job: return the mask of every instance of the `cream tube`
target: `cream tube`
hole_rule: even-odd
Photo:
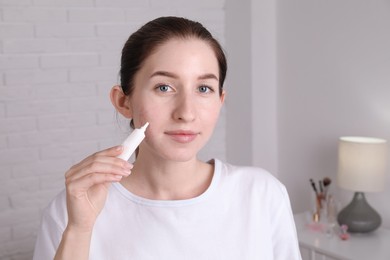
[[[145,131],[149,124],[147,121],[141,128],[135,129],[133,131],[125,140],[121,145],[125,148],[124,149],[121,155],[117,156],[117,158],[120,158],[126,161],[128,160],[145,137]]]

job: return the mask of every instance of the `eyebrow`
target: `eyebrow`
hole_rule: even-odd
[[[163,76],[172,78],[177,79],[179,78],[179,76],[173,73],[165,71],[156,71],[150,76],[151,78],[157,76]],[[218,81],[219,81],[218,77],[215,75],[211,73],[208,73],[201,75],[197,78],[202,80],[207,79],[214,79]]]

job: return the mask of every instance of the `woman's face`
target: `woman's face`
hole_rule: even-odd
[[[135,127],[138,128],[146,122],[151,123],[147,129],[145,141],[141,144],[139,156],[147,155],[160,157],[166,160],[187,161],[195,158],[199,150],[205,145],[212,133],[218,118],[225,94],[219,95],[219,69],[217,60],[211,47],[205,41],[194,39],[172,39],[160,46],[144,61],[143,65],[136,75],[134,91],[130,98],[130,107]]]

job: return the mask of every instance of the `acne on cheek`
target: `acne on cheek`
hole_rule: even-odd
[[[139,127],[147,122],[149,122],[149,124],[154,124],[150,121],[154,121],[152,119],[153,117],[149,111],[145,109],[141,109],[139,110],[134,110],[133,117],[134,123],[136,127]],[[150,127],[151,126],[147,127],[150,128]]]

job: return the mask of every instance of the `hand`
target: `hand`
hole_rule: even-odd
[[[103,208],[107,197],[109,185],[113,182],[119,182],[123,176],[128,176],[131,172],[133,165],[121,159],[116,158],[123,150],[123,146],[117,146],[96,153],[86,158],[79,163],[71,167],[65,174],[66,182],[67,201],[68,221],[67,230],[71,229],[77,232],[92,232],[93,227],[97,217]]]

